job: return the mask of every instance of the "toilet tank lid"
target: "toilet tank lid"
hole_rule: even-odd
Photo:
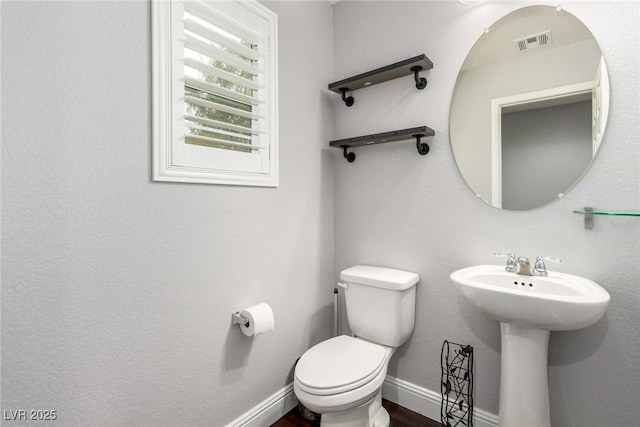
[[[340,275],[341,280],[348,282],[372,286],[387,289],[401,291],[407,289],[416,284],[419,280],[419,275],[415,273],[399,270],[381,267],[360,265],[356,265],[342,271]]]

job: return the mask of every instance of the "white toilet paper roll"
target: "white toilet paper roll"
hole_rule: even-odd
[[[258,335],[270,331],[274,329],[274,316],[271,307],[265,303],[261,303],[245,309],[241,311],[241,315],[248,320],[248,322],[240,325],[242,332],[249,337]]]

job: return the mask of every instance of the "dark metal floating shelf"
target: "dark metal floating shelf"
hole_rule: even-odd
[[[349,162],[355,161],[355,153],[352,152],[348,153],[347,149],[353,147],[398,141],[415,138],[418,152],[422,155],[426,155],[429,151],[429,147],[427,143],[421,142],[421,138],[434,135],[434,130],[426,126],[417,127],[369,135],[330,141],[330,147],[342,148],[344,156]]]
[[[355,90],[409,75],[414,75],[415,84],[417,89],[424,89],[427,85],[427,79],[419,76],[418,72],[433,69],[433,63],[424,53],[417,56],[376,69],[345,79],[328,84],[329,90],[341,94],[343,100],[347,106],[353,105],[354,101],[352,96],[347,97],[346,92]]]

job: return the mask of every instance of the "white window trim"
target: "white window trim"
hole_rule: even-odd
[[[184,127],[176,125],[175,111],[182,108],[176,108],[176,103],[183,104],[183,95],[177,96],[173,91],[172,81],[178,75],[182,76],[183,53],[175,51],[173,40],[176,35],[171,8],[178,2],[174,0],[152,0],[152,95],[153,181],[160,181],[275,187],[279,185],[278,145],[278,93],[277,15],[270,10],[254,0],[234,0],[267,21],[269,26],[269,57],[267,75],[267,83],[270,95],[265,106],[269,109],[269,122],[267,134],[270,166],[268,173],[256,173],[177,165],[172,160],[172,150],[176,141],[184,136]]]

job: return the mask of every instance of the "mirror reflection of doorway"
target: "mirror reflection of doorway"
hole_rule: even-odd
[[[493,99],[491,105],[491,204],[495,207],[512,210],[528,210],[543,206],[555,200],[574,185],[586,170],[597,150],[601,134],[598,126],[601,108],[598,101],[598,83],[593,81]]]
[[[587,100],[573,99],[566,99],[569,103],[523,110],[504,108],[502,112],[502,208],[513,210],[529,210],[546,204],[557,198],[559,193],[572,186],[582,174],[593,158],[592,129],[592,110],[591,93],[586,93]],[[553,175],[549,171],[556,171]]]

